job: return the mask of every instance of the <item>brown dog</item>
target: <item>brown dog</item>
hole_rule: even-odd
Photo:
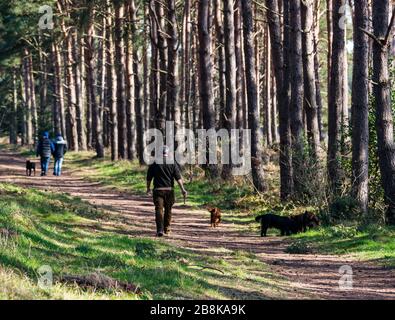
[[[306,232],[308,228],[312,228],[320,225],[320,222],[318,217],[314,214],[310,212],[306,211],[305,213],[298,215],[292,216],[291,219],[296,223],[297,227],[297,232]]]
[[[218,227],[218,226],[221,221],[221,212],[219,208],[213,207],[215,208],[208,208],[208,210],[211,214],[211,227]]]

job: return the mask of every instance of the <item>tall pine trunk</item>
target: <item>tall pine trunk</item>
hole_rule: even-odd
[[[303,193],[303,186],[304,158],[304,148],[303,133],[304,129],[303,122],[303,107],[304,91],[303,74],[302,51],[302,41],[301,6],[301,0],[290,0],[290,26],[291,30],[290,39],[290,65],[291,89],[291,99],[290,108],[291,122],[292,144],[293,156],[292,154],[293,168],[293,176],[295,192],[298,194]]]
[[[117,82],[117,103],[118,125],[118,139],[119,157],[123,159],[127,159],[127,124],[126,103],[125,90],[126,92],[125,77],[125,61],[123,33],[124,19],[124,5],[121,0],[114,3],[115,9],[115,27],[114,31],[115,35],[115,59]]]
[[[111,160],[114,161],[118,160],[119,155],[118,144],[118,130],[117,99],[117,78],[116,73],[115,50],[113,32],[114,32],[113,25],[113,21],[112,17],[113,13],[112,6],[110,6],[108,0],[107,11],[107,33],[106,31],[107,37],[106,41],[107,53],[107,88],[109,97],[110,105],[110,138],[111,156]]]
[[[262,136],[259,121],[259,108],[257,103],[258,97],[256,67],[254,43],[253,17],[251,0],[243,0],[242,3],[243,28],[244,32],[244,43],[245,65],[245,71],[247,86],[248,119],[249,124],[249,128],[251,131],[251,157],[252,175],[254,186],[258,192],[262,192],[266,190],[266,186],[264,177],[264,173],[262,165]]]
[[[209,6],[210,0],[201,0],[198,4],[199,7],[198,12],[198,23],[199,45],[199,76],[200,98],[200,106],[203,111],[203,126],[205,130],[215,129],[215,114],[213,94],[212,66],[211,53],[211,49],[212,43],[210,26],[209,21]],[[218,170],[217,166],[213,164],[206,165],[206,173],[208,176],[213,178],[218,176]],[[194,122],[196,125],[196,115],[194,118]],[[194,110],[196,110],[195,106]]]
[[[282,45],[281,28],[281,22],[278,14],[272,14],[272,12],[279,12],[278,4],[276,0],[267,0],[266,4],[270,11],[267,12],[271,39],[272,54],[277,58],[273,60],[277,89],[277,97],[279,108],[280,152],[280,191],[282,200],[286,200],[291,196],[293,188],[292,169],[291,142],[290,128],[289,111],[289,92],[288,88],[289,80],[289,69],[288,52],[289,34],[288,29],[289,19],[288,0],[284,1],[284,42],[284,46]]]
[[[234,9],[233,0],[224,0],[224,30],[225,52],[226,78],[225,76],[226,84],[226,88],[225,119],[224,126],[229,135],[229,140],[221,142],[229,144],[229,153],[232,148],[230,138],[232,129],[234,129],[236,125],[236,104],[237,100],[236,73],[235,38]],[[221,175],[223,179],[229,179],[232,173],[232,166],[231,155],[229,154],[229,163],[223,165],[222,173]]]
[[[92,141],[98,158],[104,158],[104,153],[103,130],[101,113],[100,106],[96,98],[96,86],[94,64],[94,37],[95,33],[94,20],[94,13],[93,8],[91,2],[88,7],[89,13],[87,29],[86,48],[86,56],[85,54],[87,65],[87,89],[91,108],[92,120]]]
[[[332,51],[330,75],[330,88],[328,100],[328,176],[331,188],[334,195],[339,194],[342,183],[342,172],[340,160],[341,158],[341,151],[340,144],[342,137],[341,133],[342,119],[341,119],[343,107],[343,88],[345,43],[345,39],[344,35],[345,31],[340,22],[342,18],[340,11],[341,6],[345,5],[346,0],[340,0],[338,1],[333,1],[332,13],[333,21],[338,23],[333,23],[333,32]]]
[[[395,153],[393,121],[390,80],[389,73],[389,45],[387,35],[390,34],[388,27],[390,2],[389,0],[376,1],[373,1],[372,12],[373,10],[373,25],[374,35],[377,39],[373,44],[373,75],[376,116],[377,145],[382,184],[385,195],[385,201],[388,206],[386,214],[386,222],[391,225],[395,225]]]
[[[369,55],[368,36],[362,31],[368,29],[368,12],[369,0],[359,0],[354,3],[355,8],[354,23],[354,46],[353,69],[352,98],[352,191],[353,197],[356,199],[362,212],[366,213],[368,208],[368,186],[369,178],[368,174],[369,166],[369,106],[369,70],[368,66],[369,60]]]
[[[317,161],[319,152],[320,140],[320,135],[318,121],[318,113],[316,85],[315,73],[314,50],[314,25],[313,4],[313,0],[305,0],[302,5],[302,17],[303,39],[303,58],[304,62],[303,66],[304,78],[304,96],[307,125],[307,136],[310,147],[312,160]]]

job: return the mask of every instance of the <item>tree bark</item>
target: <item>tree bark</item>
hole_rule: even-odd
[[[179,89],[180,83],[178,75],[179,60],[178,56],[179,38],[177,25],[176,6],[175,0],[167,0],[167,5],[168,9],[167,20],[168,21],[167,28],[167,32],[169,36],[167,43],[168,49],[168,58],[167,81],[167,103],[166,107],[169,113],[170,112],[175,125],[175,132],[177,133],[181,126],[181,113],[179,101]]]
[[[198,23],[199,45],[199,76],[200,98],[200,105],[203,112],[203,126],[205,130],[215,129],[215,113],[213,95],[212,71],[211,48],[212,44],[211,33],[209,26],[209,4],[210,0],[201,0],[198,4]],[[216,165],[208,164],[206,167],[206,175],[213,178],[218,176],[218,169]],[[195,118],[194,123],[196,122],[196,116]]]
[[[226,118],[224,124],[225,129],[227,130],[230,138],[232,129],[235,129],[236,123],[236,104],[237,100],[236,75],[236,63],[235,46],[234,9],[233,0],[224,0],[224,33],[225,47],[226,83],[226,97],[225,112]],[[221,177],[226,180],[230,178],[232,173],[232,162],[229,154],[229,164],[223,164]],[[229,141],[224,141],[221,143],[229,143],[229,150],[231,150],[231,142],[229,138]]]
[[[87,149],[86,131],[85,127],[84,116],[85,111],[84,104],[84,93],[82,76],[81,71],[81,55],[83,52],[83,50],[79,50],[81,43],[77,31],[73,32],[73,49],[72,51],[74,63],[74,73],[76,93],[76,117],[79,148],[82,151],[86,151]]]
[[[131,29],[133,24],[138,22],[132,20],[131,11],[131,1],[127,0],[125,3],[125,19],[127,23],[128,27],[124,34],[125,50],[126,51],[125,55],[126,61],[125,65],[126,67],[125,71],[126,81],[126,104],[127,126],[127,158],[130,160],[134,160],[136,157],[136,127],[135,104],[135,85],[134,80],[135,80],[133,68],[134,59],[133,54],[134,49],[137,44],[133,43],[131,37],[132,33]]]
[[[288,10],[289,0],[284,0],[284,4],[283,8],[284,12],[284,45],[282,44],[281,29],[281,22],[278,14],[279,12],[278,4],[276,0],[267,0],[266,4],[270,11],[266,11],[269,24],[271,40],[271,46],[272,54],[276,57],[273,61],[277,87],[277,98],[279,107],[280,147],[280,188],[281,198],[284,202],[291,196],[293,187],[292,168],[291,142],[289,112],[289,62],[288,57],[289,33],[288,29],[289,21],[289,12]]]
[[[381,1],[373,1],[372,11],[374,36],[378,39],[373,42],[373,75],[376,116],[377,145],[382,184],[385,195],[385,201],[388,206],[386,214],[386,222],[391,225],[395,225],[395,149],[393,131],[393,121],[391,93],[388,62],[389,50],[389,44],[387,40],[389,15],[390,1],[385,0]]]
[[[93,4],[89,3],[88,7],[89,13],[87,28],[86,49],[85,54],[87,65],[87,86],[90,104],[91,108],[92,120],[92,140],[96,153],[97,158],[103,158],[104,156],[103,128],[102,121],[102,111],[100,107],[100,103],[96,100],[96,88],[94,60],[94,34],[95,36],[94,17]]]
[[[214,15],[215,13],[214,22],[216,31],[218,46],[218,70],[219,80],[218,78],[219,86],[219,101],[218,108],[221,128],[225,124],[225,120],[226,98],[226,72],[225,57],[224,34],[224,30],[222,10],[222,1],[218,0],[214,0]]]
[[[320,141],[320,137],[318,121],[318,114],[316,84],[315,73],[314,50],[314,25],[313,4],[313,0],[305,0],[302,4],[302,8],[303,48],[303,56],[304,62],[303,66],[304,80],[304,91],[305,108],[307,124],[307,136],[310,148],[312,160],[316,161],[318,160]]]
[[[303,64],[302,59],[301,8],[301,0],[292,0],[290,3],[290,25],[291,29],[290,42],[290,60],[291,92],[291,101],[290,106],[292,142],[293,156],[292,154],[293,168],[293,176],[295,192],[299,194],[303,192],[303,173],[305,169],[304,163],[303,118],[303,101],[304,97],[303,86]]]
[[[155,118],[157,128],[164,133],[165,131],[166,120],[166,116],[170,116],[170,111],[166,109],[167,99],[167,58],[168,60],[167,51],[167,43],[165,35],[165,12],[163,3],[156,0],[155,3],[155,11],[158,34],[157,36],[158,38],[157,46],[159,58],[159,101],[157,114]]]
[[[352,191],[353,197],[357,200],[360,209],[363,213],[367,213],[368,208],[369,160],[369,123],[368,119],[369,115],[369,54],[368,37],[362,30],[368,29],[368,0],[359,0],[354,3],[355,10],[354,27],[354,46],[352,96]]]
[[[345,42],[344,32],[345,32],[340,23],[333,23],[333,34],[332,51],[330,75],[330,88],[328,100],[329,104],[328,109],[328,176],[331,188],[334,195],[339,194],[342,183],[342,171],[340,161],[341,156],[340,143],[342,138],[341,131],[341,118],[343,106],[343,80],[344,74],[343,70],[344,66]],[[332,13],[333,21],[340,21],[342,17],[340,10],[341,6],[345,5],[345,0],[333,1]]]
[[[13,98],[12,109],[10,115],[11,115],[9,131],[9,140],[10,144],[12,144],[16,145],[18,142],[18,135],[17,137],[18,131],[18,120],[17,116],[18,102],[18,96],[17,77],[17,73],[16,69],[12,70],[13,92]]]
[[[247,87],[248,118],[249,126],[251,130],[251,156],[252,176],[255,189],[260,192],[264,192],[266,187],[262,165],[262,136],[259,124],[259,109],[257,103],[257,89],[256,66],[254,47],[254,39],[253,20],[251,0],[242,0],[242,6],[244,39],[245,67]]]
[[[137,152],[140,165],[144,164],[144,114],[142,108],[143,105],[142,100],[142,89],[141,74],[139,64],[140,59],[139,58],[138,48],[135,46],[133,46],[133,63],[134,85],[134,96],[135,100],[134,104],[135,108],[136,124],[136,132]],[[133,43],[137,43],[138,37],[136,24],[137,22],[137,10],[134,0],[130,0],[130,10],[132,24],[131,25],[131,34]]]
[[[115,30],[114,28],[115,36],[115,61],[117,80],[117,103],[118,125],[118,139],[119,157],[122,159],[127,159],[127,124],[126,101],[125,93],[126,89],[125,82],[125,61],[123,33],[124,13],[124,6],[121,0],[114,3],[115,9]]]

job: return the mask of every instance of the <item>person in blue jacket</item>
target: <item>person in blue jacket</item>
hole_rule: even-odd
[[[54,173],[52,173],[56,176],[61,176],[63,160],[64,160],[64,155],[66,154],[67,150],[67,144],[66,142],[60,133],[58,133],[54,142],[54,146],[55,148],[53,154],[55,163],[54,166]]]
[[[54,152],[55,148],[53,143],[49,138],[49,134],[48,132],[44,132],[42,137],[39,142],[37,146],[36,155],[38,158],[40,155],[41,169],[41,176],[46,176],[49,168],[51,154]]]

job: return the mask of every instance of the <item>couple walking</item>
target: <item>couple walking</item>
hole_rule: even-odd
[[[40,157],[41,165],[41,176],[46,176],[49,169],[51,155],[53,155],[55,163],[54,166],[54,171],[53,175],[57,176],[61,175],[63,160],[64,162],[64,156],[67,151],[67,144],[60,133],[57,134],[55,139],[53,142],[49,137],[49,133],[45,131],[38,144],[36,152],[36,156]]]

